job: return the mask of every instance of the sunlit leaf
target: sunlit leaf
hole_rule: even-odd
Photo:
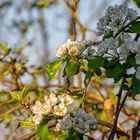
[[[65,68],[65,71],[66,75],[71,76],[75,75],[79,72],[80,64],[79,62],[75,62],[71,61],[69,62],[68,62]]]
[[[48,125],[39,125],[36,131],[36,135],[41,139],[39,140],[47,140],[49,135],[48,129]]]
[[[10,118],[11,117],[9,113],[6,112],[6,113],[1,114],[0,117],[0,122],[7,118]]]
[[[26,85],[23,89],[21,95],[22,93],[22,96],[23,98],[27,96],[30,86]]]
[[[20,121],[20,127],[24,128],[28,128],[34,126],[34,123],[33,122],[25,121]]]
[[[59,69],[64,61],[65,61],[67,57],[65,56],[47,65],[45,70],[46,70],[47,75],[48,73],[49,79],[53,79],[56,73]]]

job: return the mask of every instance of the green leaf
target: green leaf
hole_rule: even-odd
[[[61,87],[54,90],[57,90],[55,91],[62,92],[67,92],[67,88],[65,87]]]
[[[4,56],[5,54],[5,56],[9,54],[11,50],[6,43],[2,43],[4,44],[0,44],[0,51]]]
[[[28,128],[34,126],[34,123],[33,122],[25,121],[20,121],[20,127],[23,128]]]
[[[0,115],[0,121],[1,123],[4,119],[9,118],[11,117],[9,113],[6,112]]]
[[[115,67],[115,65],[119,62],[118,59],[115,58],[110,61],[106,60],[104,62],[104,66],[103,67],[107,69]]]
[[[97,57],[89,61],[88,66],[90,69],[97,68],[99,68],[103,66],[104,64],[104,59],[101,57]]]
[[[136,21],[134,22],[133,22],[129,28],[130,31],[134,33],[140,34],[140,21]]]
[[[23,88],[21,95],[22,93],[22,96],[23,98],[27,96],[28,92],[30,87],[27,85]]]
[[[10,91],[10,94],[12,98],[11,100],[14,100],[21,101],[22,97],[22,94],[18,92],[16,93]]]
[[[54,115],[50,114],[48,114],[44,116],[42,121],[41,121],[40,125],[44,125],[48,124],[49,121],[54,118]]]
[[[89,69],[86,73],[85,75],[84,82],[85,87],[87,88],[88,84],[89,84],[90,80],[92,77],[94,73],[94,71]]]
[[[81,64],[84,69],[84,70],[88,71],[89,67],[88,69],[88,61],[85,59],[84,58],[81,62]]]
[[[36,135],[42,140],[47,140],[49,135],[48,129],[48,125],[39,125],[36,131]]]
[[[115,64],[117,65],[113,68],[109,69],[106,70],[106,76],[109,78],[114,78],[114,81],[115,83],[119,81],[122,77],[125,71],[125,70],[122,65],[118,63],[119,64]]]
[[[65,140],[68,136],[69,135],[68,131],[62,131],[62,134],[57,137],[58,140]]]
[[[81,64],[79,62],[75,62],[71,61],[67,63],[65,68],[65,72],[67,76],[71,76],[76,75],[79,71],[79,69]]]
[[[100,68],[96,68],[95,70],[95,74],[98,76],[101,76],[102,72]]]
[[[61,66],[64,61],[65,61],[67,57],[65,56],[63,57],[62,57],[59,59],[47,65],[45,70],[49,77],[49,79],[53,79],[56,73]]]
[[[134,97],[136,97],[134,96],[140,93],[140,80],[138,79],[134,76],[133,75],[132,82],[132,88],[130,92],[129,91],[129,96]]]
[[[71,94],[71,95],[74,99],[78,99],[83,97],[83,94],[81,90],[77,91],[73,91]]]
[[[133,1],[140,9],[140,0],[133,0]]]
[[[140,80],[138,79],[134,76],[133,75],[132,82],[132,86],[135,87],[136,90],[139,91],[140,91]]]

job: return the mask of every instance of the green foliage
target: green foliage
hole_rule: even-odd
[[[36,135],[42,140],[47,140],[49,135],[48,129],[48,125],[44,125],[46,124],[42,125],[39,125],[36,131]]]
[[[64,61],[65,61],[67,57],[65,56],[47,65],[45,70],[46,70],[47,75],[48,74],[49,79],[53,79],[56,73],[59,69]]]
[[[20,127],[23,128],[28,128],[34,126],[34,123],[33,122],[25,121],[20,121]]]
[[[7,112],[6,112],[0,115],[0,121],[1,123],[4,119],[9,118],[11,117],[9,113]]]
[[[71,95],[74,99],[78,99],[83,97],[83,94],[81,90],[77,91],[75,91],[71,93]]]
[[[4,44],[0,44],[0,54],[4,55],[5,56],[9,54],[11,50],[11,47],[10,49],[6,43],[2,43]]]
[[[22,93],[22,98],[26,97],[28,93],[30,87],[27,85],[23,88],[21,95]]]
[[[47,116],[46,114],[40,124],[42,125],[46,125],[50,120],[54,118],[54,115],[48,114]]]
[[[61,133],[63,134],[58,136],[58,140],[81,140],[82,139],[82,135],[73,130],[69,130],[71,131],[64,131]]]
[[[123,66],[119,63],[117,64],[116,65],[116,66],[112,68],[106,70],[106,76],[109,78],[114,78],[114,82],[116,83],[117,82],[121,79],[125,72],[125,70]]]
[[[47,115],[45,116],[44,116],[43,120],[41,122],[36,131],[36,135],[42,140],[47,140],[49,136],[48,126],[48,122],[55,117],[52,115]]]
[[[134,97],[135,97],[136,94],[140,93],[140,80],[138,79],[134,76],[133,75],[132,82],[132,87],[129,93],[129,96]]]
[[[140,34],[140,21],[136,21],[134,22],[133,22],[129,28],[130,31],[134,33]]]
[[[91,69],[95,68],[99,68],[103,66],[104,64],[104,59],[101,57],[97,57],[91,60],[89,60],[88,67]]]
[[[133,1],[140,9],[140,0],[133,0]]]
[[[27,85],[26,85],[21,92],[13,92],[11,91],[9,92],[11,96],[11,99],[5,102],[7,104],[12,104],[20,102],[27,96],[28,92],[30,87]]]
[[[95,74],[98,76],[101,76],[102,72],[100,68],[96,68],[95,70]]]
[[[66,65],[65,70],[64,70],[67,76],[71,76],[75,75],[79,72],[80,64],[79,62],[69,61]]]
[[[87,89],[88,83],[89,85],[90,80],[92,77],[94,73],[94,71],[90,69],[85,73],[84,84]]]

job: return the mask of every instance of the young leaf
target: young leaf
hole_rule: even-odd
[[[0,115],[0,121],[1,123],[4,119],[9,118],[11,117],[9,113],[5,112],[5,113]]]
[[[22,94],[18,92],[16,93],[10,91],[10,94],[12,98],[11,100],[14,100],[21,101],[22,97]]]
[[[20,127],[23,128],[28,128],[34,126],[34,123],[33,122],[25,121],[20,121]]]
[[[27,96],[28,92],[30,87],[27,85],[23,88],[21,95],[22,93],[22,96],[23,98]]]
[[[97,76],[101,76],[102,74],[102,72],[100,68],[95,68],[95,73]]]
[[[36,135],[41,139],[39,140],[47,140],[49,135],[48,129],[48,125],[39,125],[36,131]]]
[[[62,63],[66,60],[66,56],[63,57],[47,65],[45,70],[49,77],[49,79],[53,79],[56,73],[61,66]]]
[[[71,76],[75,75],[79,72],[80,64],[79,62],[75,62],[71,61],[69,62],[68,62],[65,68],[65,72],[67,76]]]

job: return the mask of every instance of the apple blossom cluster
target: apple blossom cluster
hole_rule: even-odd
[[[115,33],[129,22],[133,20],[137,17],[137,11],[134,10],[130,8],[128,8],[124,5],[119,5],[121,6],[116,5],[113,7],[114,6],[109,6],[105,14],[102,18],[100,18],[98,23],[97,24],[98,35],[102,35],[106,36],[112,33],[114,34]]]
[[[63,119],[64,120],[61,120],[58,122],[56,126],[57,130],[69,130],[73,128],[74,129],[80,133],[85,133],[93,129],[96,129],[97,123],[97,121],[92,114],[88,114],[81,108],[80,108],[76,110],[70,114],[66,115]]]
[[[53,93],[50,94],[44,97],[44,101],[43,103],[39,101],[36,101],[35,105],[34,106],[33,105],[31,109],[34,114],[33,120],[36,125],[38,125],[42,120],[44,115],[49,114],[47,113],[51,113],[58,116],[63,116],[67,113],[68,109],[68,108],[73,102],[73,100],[71,96],[66,94],[57,95]]]
[[[101,43],[98,49],[98,53],[101,55],[107,56],[107,54],[111,54],[113,57],[113,55],[116,56],[120,55],[120,58],[126,58],[128,54],[133,53],[137,53],[139,50],[139,46],[140,44],[136,41],[134,41],[134,40],[130,34],[121,34],[119,38],[114,38],[112,37],[108,38],[101,42]]]
[[[99,47],[98,50],[99,55],[100,55],[109,59],[110,60],[116,57],[116,58],[119,57],[120,63],[124,63],[129,54],[135,54],[135,61],[137,65],[139,65],[140,65],[140,42],[134,40],[134,38],[129,34],[121,34],[118,38],[114,38],[112,37],[108,38],[103,41],[102,42]],[[136,78],[140,80],[140,66],[137,67],[136,70],[136,75],[135,73]]]
[[[85,46],[83,42],[79,41],[71,41],[69,38],[66,43],[61,45],[62,46],[58,47],[56,54],[57,57],[61,57],[67,54],[71,56],[76,56],[80,54],[85,48]]]

